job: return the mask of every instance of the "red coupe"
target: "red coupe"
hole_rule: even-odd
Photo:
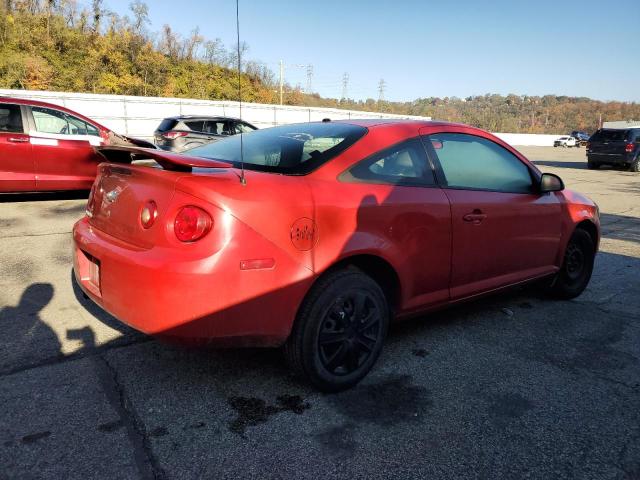
[[[322,390],[335,391],[350,387],[365,376],[379,356],[390,320],[416,315],[520,283],[541,279],[554,296],[567,299],[579,295],[589,283],[600,236],[598,208],[590,199],[566,189],[558,176],[541,172],[513,148],[489,133],[468,126],[449,123],[377,120],[289,125],[251,132],[191,150],[187,156],[137,148],[98,148],[108,162],[101,165],[83,218],[74,227],[76,279],[86,294],[115,317],[149,335],[228,346],[282,346],[292,367]]]
[[[9,192],[25,192],[67,190],[88,190],[94,181],[97,171],[97,166],[102,158],[94,151],[93,147],[103,145],[123,145],[153,147],[151,143],[118,135],[105,127],[90,119],[63,107],[43,102],[4,97],[0,97],[0,193]]]

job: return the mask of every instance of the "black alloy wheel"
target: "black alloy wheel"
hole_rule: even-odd
[[[286,359],[294,372],[307,380],[320,390],[327,392],[336,392],[352,387],[367,375],[380,355],[389,324],[390,312],[386,297],[380,286],[370,277],[353,266],[344,269],[329,272],[319,279],[307,295],[299,311],[291,333],[284,348]]]
[[[367,291],[357,290],[338,298],[329,310],[320,325],[320,331],[318,337],[318,348],[322,364],[327,371],[335,375],[342,376],[351,374],[364,364],[372,354],[379,336],[382,322],[381,315],[374,298]]]

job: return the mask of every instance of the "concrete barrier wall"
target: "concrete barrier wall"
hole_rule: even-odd
[[[140,138],[151,139],[154,131],[163,118],[178,115],[216,115],[240,117],[239,102],[225,101],[215,101],[169,98],[110,95],[0,89],[0,96],[8,96],[43,101],[63,106],[89,117],[119,133]],[[387,118],[430,120],[430,117],[387,114],[383,113],[313,107],[284,106],[267,104],[242,103],[242,118],[260,128],[284,124],[317,121],[327,118],[334,120],[345,119]],[[498,137],[513,145],[553,146],[553,141],[562,134],[552,135],[496,133]]]
[[[0,89],[0,96],[8,96],[42,101],[64,106],[95,120],[116,132],[135,137],[150,139],[162,119],[177,115],[217,115],[235,117],[240,117],[240,107],[238,102],[226,101],[213,101],[169,98],[108,95]],[[242,118],[260,128],[264,128],[282,124],[301,123],[329,118],[333,120],[347,119],[388,118],[430,120],[430,117],[424,117],[326,108],[285,106],[266,104],[242,103]]]
[[[498,137],[510,145],[519,146],[553,146],[553,142],[564,134],[550,135],[552,134],[527,134],[505,133],[493,133]]]

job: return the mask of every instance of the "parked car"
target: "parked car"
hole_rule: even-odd
[[[108,162],[102,165],[88,202],[87,215],[73,226],[75,279],[85,293],[104,309],[137,330],[168,339],[227,346],[282,346],[291,367],[321,390],[336,391],[350,387],[365,376],[379,356],[390,320],[410,317],[528,281],[542,280],[553,295],[564,299],[579,296],[589,282],[600,237],[598,208],[590,199],[565,188],[559,176],[541,172],[520,153],[490,133],[468,126],[436,122],[360,120],[286,125],[235,136],[191,150],[189,156],[145,149],[105,147],[99,149]],[[140,164],[151,160],[157,161],[156,169]]]
[[[63,107],[43,102],[4,97],[0,97],[0,192],[18,192],[90,189],[97,172],[97,165],[103,158],[94,151],[94,146],[109,145],[138,146],[155,148],[153,144],[145,141],[122,136],[86,117]]]
[[[558,138],[558,139],[554,141],[554,147],[576,147],[577,145],[576,139],[570,136],[563,136]]]
[[[640,172],[640,128],[631,128],[627,129],[599,129],[591,136],[587,145],[587,164],[589,169],[597,169],[603,164],[626,168],[634,172]]]
[[[572,137],[576,139],[576,142],[577,146],[585,146],[590,137],[591,136],[587,133],[582,131],[572,131],[570,135]]]
[[[247,133],[258,129],[249,123],[236,118],[224,117],[190,116],[167,117],[162,121],[154,133],[155,144],[161,149],[176,152],[182,152],[195,147],[233,135],[241,133]]]

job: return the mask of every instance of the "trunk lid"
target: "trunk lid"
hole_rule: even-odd
[[[97,229],[129,244],[144,249],[149,248],[158,242],[163,234],[162,228],[153,228],[163,224],[163,216],[169,206],[174,193],[176,183],[183,173],[165,171],[157,168],[137,166],[101,164],[86,208],[90,224]],[[148,201],[156,202],[158,215],[154,224],[151,228],[143,228],[141,221],[141,211]]]
[[[166,240],[164,227],[167,223],[167,214],[179,179],[190,174],[195,167],[207,172],[218,171],[226,171],[230,164],[201,158],[175,154],[154,149],[127,147],[100,147],[95,150],[111,163],[101,164],[87,205],[87,213],[90,225],[130,245],[143,249],[147,249]],[[147,228],[143,227],[141,219],[142,209],[151,201],[155,203],[157,214],[154,224]],[[130,164],[136,161],[140,164]]]

